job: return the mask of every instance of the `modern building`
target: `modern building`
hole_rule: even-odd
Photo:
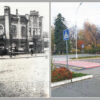
[[[41,16],[39,16],[39,12],[34,10],[29,12],[31,13],[30,14],[22,15],[19,14],[17,8],[16,10],[16,14],[11,14],[10,7],[6,6],[4,8],[4,15],[0,16],[0,48],[8,49],[7,50],[8,52],[13,50],[14,52],[14,50],[20,52],[28,53],[32,48],[34,52],[41,52],[43,51],[42,42],[43,44],[42,39],[42,32],[43,34],[42,29],[43,25],[42,23],[43,17]]]

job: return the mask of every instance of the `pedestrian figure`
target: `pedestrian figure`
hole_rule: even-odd
[[[31,49],[31,57],[33,54],[33,49]]]
[[[12,57],[12,51],[10,49],[9,53],[11,59]]]
[[[14,51],[14,56],[16,56],[17,48],[15,46]]]

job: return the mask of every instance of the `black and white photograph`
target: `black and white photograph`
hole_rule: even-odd
[[[49,97],[49,3],[47,2],[0,2],[0,97]]]

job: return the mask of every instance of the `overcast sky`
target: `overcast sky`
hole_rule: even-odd
[[[10,6],[11,10],[11,13],[14,14],[16,13],[16,9],[18,9],[19,14],[25,15],[23,14],[29,14],[30,12],[30,10],[34,10],[39,11],[40,16],[43,16],[43,31],[49,32],[49,3],[47,2],[7,2],[9,3],[5,2],[0,2],[0,15],[3,14],[4,14],[4,6]]]
[[[97,25],[100,26],[100,3],[98,2],[83,2],[78,11],[78,15],[76,16],[78,16],[77,23],[78,28],[82,28],[83,27],[83,23],[88,20],[89,22]],[[77,7],[79,6],[80,2],[57,2],[59,3],[55,2],[53,3],[51,3],[51,25],[53,25],[54,21],[54,20],[59,12],[60,13],[61,13],[63,17],[65,17],[66,20],[69,27],[72,27],[70,26],[75,25],[75,19],[76,13],[75,15]]]

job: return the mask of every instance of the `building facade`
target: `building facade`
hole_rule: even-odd
[[[42,23],[43,17],[41,16],[39,16],[39,12],[35,11],[36,10],[30,11],[30,14],[22,15],[19,14],[17,8],[16,10],[16,14],[11,14],[10,7],[6,6],[4,8],[4,15],[0,16],[0,48],[8,49],[7,50],[8,52],[14,50],[19,52],[23,52],[26,53],[30,52],[30,49],[33,49],[34,52],[41,52],[43,51],[42,42],[43,44],[42,39],[42,29],[43,25]]]

